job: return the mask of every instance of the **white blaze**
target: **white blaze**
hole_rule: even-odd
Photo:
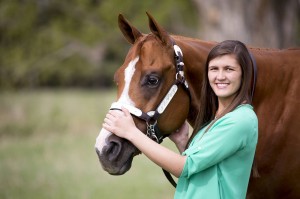
[[[129,89],[132,77],[133,77],[135,70],[135,66],[139,59],[139,57],[136,57],[135,59],[131,61],[125,70],[125,75],[124,73],[125,78],[124,79],[125,85],[121,95],[118,101],[119,102],[124,104],[128,104],[133,106],[135,105],[133,101],[130,98],[128,94]],[[97,138],[96,139],[95,148],[96,148],[100,151],[100,155],[102,152],[103,147],[105,147],[107,143],[106,140],[112,133],[102,128]]]
[[[118,102],[126,104],[134,105],[134,104],[130,98],[128,94],[129,89],[132,77],[133,77],[135,70],[135,66],[137,62],[139,59],[139,57],[137,57],[132,61],[130,62],[128,66],[125,70],[125,79],[124,77],[125,85],[123,91],[118,101]]]

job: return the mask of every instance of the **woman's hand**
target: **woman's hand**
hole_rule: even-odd
[[[177,177],[179,177],[182,172],[186,160],[186,156],[182,156],[163,146],[159,144],[152,140],[144,134],[136,127],[132,117],[129,112],[129,111],[122,107],[122,111],[114,110],[110,110],[107,114],[103,124],[103,128],[122,138],[126,139],[134,145],[144,154],[151,160],[158,165],[171,173]]]
[[[187,143],[189,139],[189,126],[187,122],[185,121],[181,127],[176,131],[172,133],[169,137],[170,140],[174,142],[180,153],[182,153],[185,149]]]
[[[105,120],[104,118],[103,128],[111,132],[119,137],[126,138],[124,139],[129,139],[130,137],[135,131],[137,129],[134,122],[132,117],[128,110],[122,107],[122,111],[116,110],[110,110],[107,114]]]

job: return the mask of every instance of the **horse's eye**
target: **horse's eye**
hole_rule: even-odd
[[[159,78],[155,76],[149,76],[147,80],[147,84],[148,86],[154,88],[152,87],[156,87],[159,83]]]

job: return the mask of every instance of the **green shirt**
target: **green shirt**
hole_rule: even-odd
[[[187,157],[183,170],[179,178],[174,198],[177,199],[245,199],[250,175],[258,137],[258,122],[257,117],[251,105],[245,104],[238,107],[215,122],[209,130],[201,137],[204,132],[206,127],[199,131],[192,141],[188,149],[182,153]]]

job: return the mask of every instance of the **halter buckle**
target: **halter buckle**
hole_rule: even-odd
[[[152,124],[148,124],[150,123],[146,122],[147,126],[147,132],[146,134],[149,138],[158,143],[161,143],[161,140],[157,137],[155,128],[157,124],[157,120]]]

